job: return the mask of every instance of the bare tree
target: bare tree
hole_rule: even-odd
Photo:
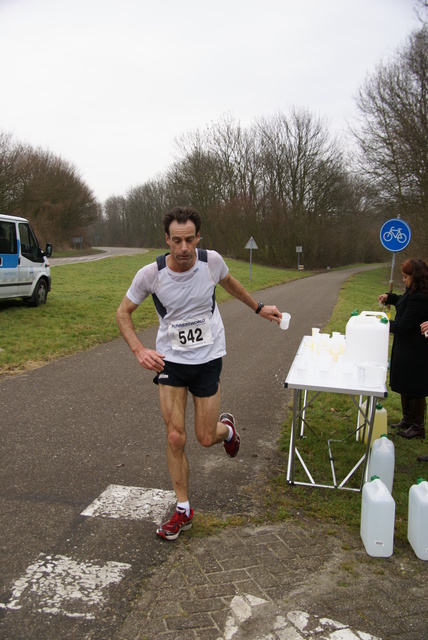
[[[418,230],[421,243],[425,243],[428,238],[425,221],[428,211],[428,27],[424,25],[421,29],[412,33],[404,47],[396,53],[392,61],[379,65],[375,73],[368,78],[360,90],[357,99],[357,104],[360,114],[360,123],[353,131],[360,148],[360,171],[369,177],[372,185],[375,189],[379,207],[393,214],[405,216]]]
[[[4,213],[14,213],[15,202],[19,191],[20,181],[18,168],[23,151],[22,145],[14,142],[11,133],[0,132],[0,210]]]

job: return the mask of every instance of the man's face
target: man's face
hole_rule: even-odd
[[[196,259],[196,247],[200,239],[200,234],[196,232],[195,224],[189,220],[182,224],[174,221],[170,224],[169,231],[169,235],[166,235],[166,241],[170,248],[170,261],[168,266],[175,271],[187,271],[192,267]]]

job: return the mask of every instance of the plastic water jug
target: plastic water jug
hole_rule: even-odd
[[[385,435],[383,435],[374,441],[372,445],[368,470],[368,477],[377,476],[382,480],[390,493],[392,493],[395,463],[395,452],[394,443]]]
[[[365,548],[368,555],[375,557],[390,557],[393,552],[394,529],[395,517],[395,502],[385,485],[379,478],[374,477],[371,481],[364,484],[362,492],[362,500],[360,533]]]
[[[373,446],[374,441],[378,439],[383,435],[387,434],[387,410],[379,403],[377,403],[374,417],[371,442],[371,446]],[[367,423],[365,427],[359,430],[357,440],[364,440],[364,443],[367,444],[369,427]],[[364,422],[364,417],[360,410],[359,412],[358,426],[361,427]],[[366,415],[367,411],[367,400],[359,405],[360,408]],[[376,473],[373,475],[380,475]]]
[[[417,557],[422,560],[428,560],[428,482],[419,477],[417,484],[412,485],[409,491],[408,524],[408,539]]]
[[[364,311],[357,315],[352,315],[346,325],[345,344],[345,361],[356,363],[378,363],[387,368],[388,364],[389,338],[389,321],[387,315],[382,312],[376,312]]]

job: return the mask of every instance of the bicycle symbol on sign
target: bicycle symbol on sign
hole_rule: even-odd
[[[388,231],[384,233],[383,238],[386,243],[390,242],[394,239],[398,241],[398,242],[402,244],[406,242],[407,240],[407,235],[403,232],[401,228],[397,228],[391,227]]]

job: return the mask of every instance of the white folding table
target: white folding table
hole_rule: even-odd
[[[305,336],[300,345],[284,384],[286,388],[293,389],[293,415],[289,451],[287,473],[287,483],[291,484],[325,488],[344,489],[355,491],[361,491],[364,483],[367,479],[368,463],[370,455],[372,433],[377,401],[382,397],[387,397],[387,391],[385,383],[375,387],[367,388],[358,383],[358,365],[351,363],[347,363],[345,368],[333,365],[328,367],[307,348],[307,344],[311,337]],[[313,478],[309,469],[297,447],[297,438],[304,438],[304,431],[306,424],[306,411],[320,393],[346,394],[350,397],[357,408],[362,420],[357,421],[357,428],[343,440],[348,439],[360,429],[368,429],[367,442],[364,453],[359,460],[342,481],[337,481],[331,445],[334,440],[328,440],[328,452],[332,475],[332,484],[318,484]],[[295,480],[295,470],[296,456],[300,462],[308,479],[307,483]],[[362,471],[361,482],[359,488],[345,486],[346,484],[362,464]],[[367,396],[367,402],[363,404],[355,399],[356,395],[360,399]]]

